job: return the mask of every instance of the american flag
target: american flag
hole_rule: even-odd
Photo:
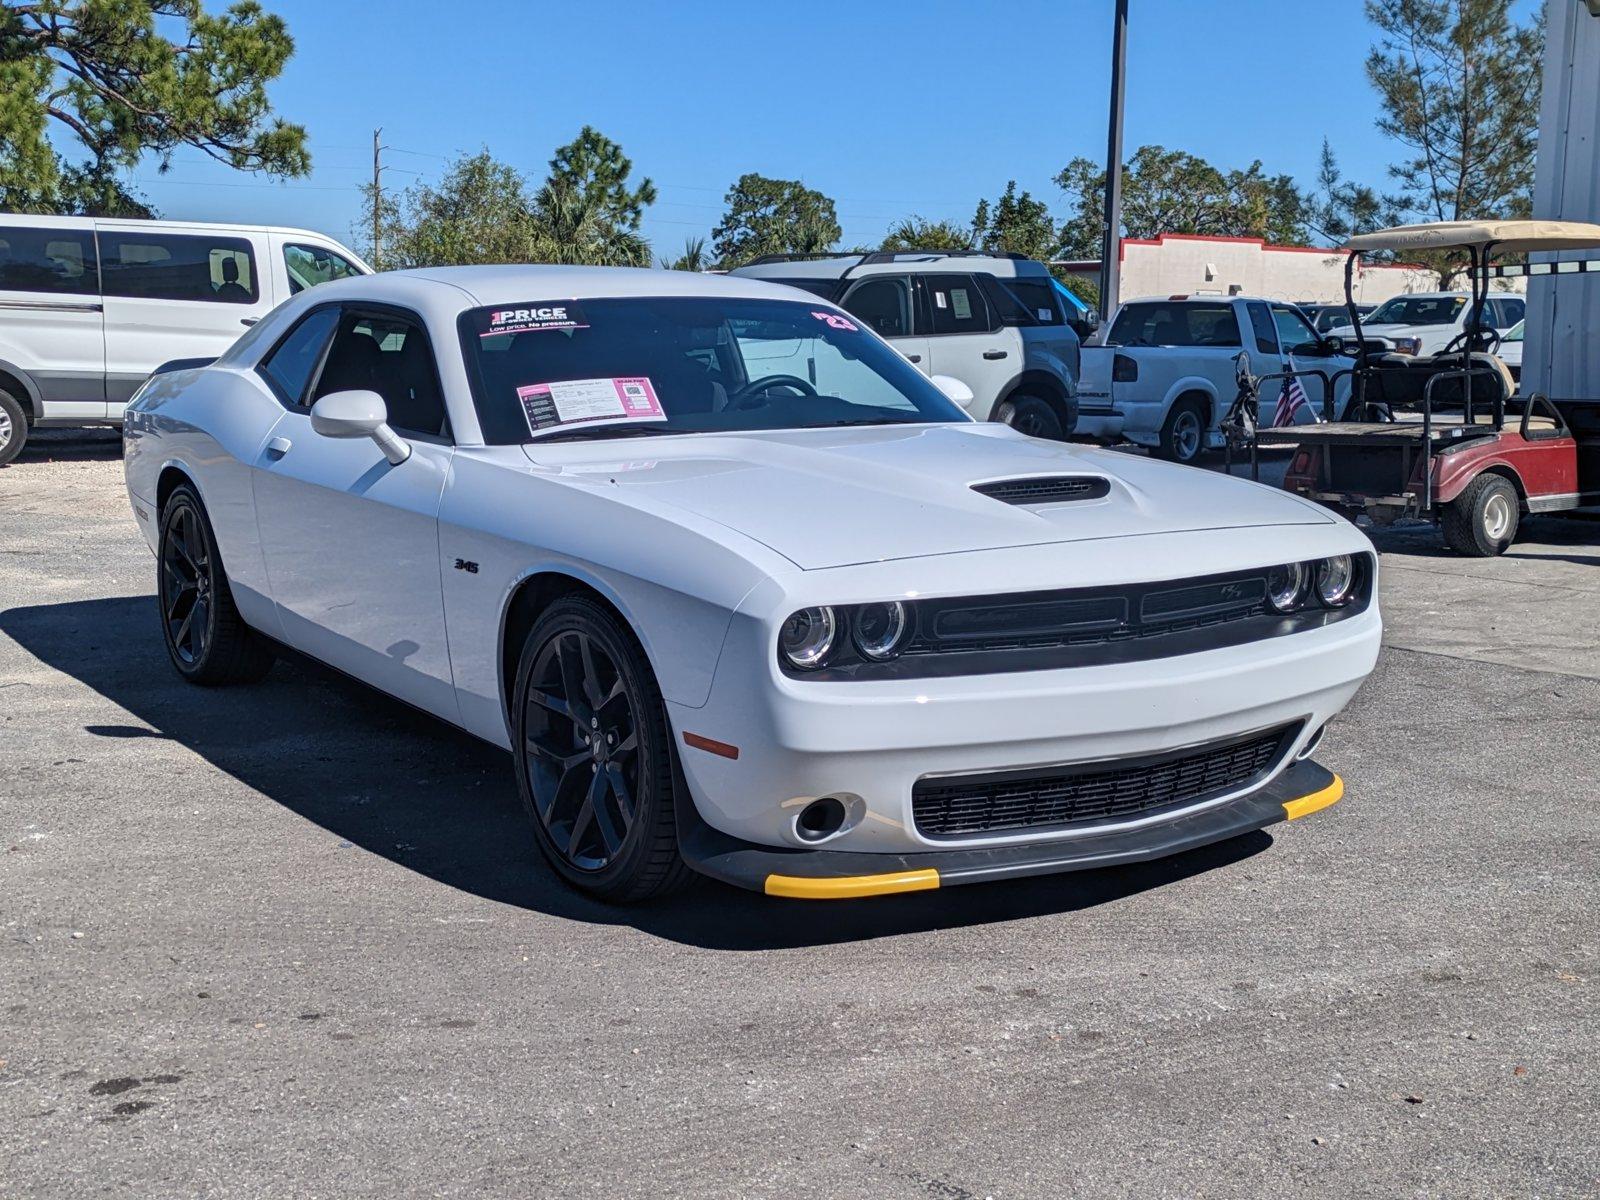
[[[1310,410],[1310,402],[1297,376],[1284,379],[1270,427],[1279,427],[1295,424],[1295,412],[1303,406]]]

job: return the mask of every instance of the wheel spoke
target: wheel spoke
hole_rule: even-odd
[[[600,690],[599,676],[594,659],[592,645],[588,638],[580,636],[578,640],[580,658],[582,670],[582,679],[583,695],[591,710],[598,710],[604,698]]]
[[[589,789],[587,806],[602,840],[607,858],[614,856],[621,846],[626,828],[619,832],[607,804],[607,799],[612,790],[610,775],[609,771],[594,775]]]
[[[627,782],[626,776],[620,763],[613,761],[607,765],[606,774],[611,794],[616,800],[619,813],[623,820],[623,834],[632,826],[635,809],[632,791]]]
[[[591,790],[584,792],[584,799],[573,820],[566,848],[566,857],[575,864],[580,857],[582,841],[589,833],[593,820],[595,809]]]
[[[529,707],[539,707],[569,722],[577,723],[578,718],[564,698],[538,689],[530,688],[527,698]]]
[[[590,759],[589,753],[583,749],[573,753],[564,755],[556,750],[541,743],[531,736],[525,739],[525,748],[528,753],[541,758],[553,764],[560,773],[564,774]]]
[[[168,621],[176,621],[181,619],[178,610],[186,598],[191,602],[185,608],[185,612],[192,608],[194,600],[198,593],[197,587],[191,583],[182,583],[172,597],[166,613]]]
[[[209,616],[209,602],[198,598],[191,609],[186,621],[188,627],[191,653],[197,660],[203,652],[206,633],[206,626]]]
[[[586,688],[582,675],[584,654],[575,651],[571,643],[575,641],[582,645],[581,635],[570,635],[562,638],[557,647],[557,655],[565,699],[573,719],[581,724],[587,724],[593,717],[592,709],[586,698]]]

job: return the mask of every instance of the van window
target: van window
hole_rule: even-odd
[[[1231,306],[1224,304],[1169,302],[1136,303],[1124,305],[1104,343],[1108,345],[1139,346],[1216,346],[1237,347],[1241,345],[1237,319]]]
[[[998,326],[991,326],[988,303],[971,275],[930,274],[923,277],[928,294],[933,334],[980,333],[989,332]]]
[[[42,228],[0,227],[0,290],[8,290],[71,295],[93,295],[98,293],[98,276],[93,235],[87,231]]]
[[[361,275],[361,270],[342,256],[326,248],[307,244],[286,244],[283,249],[290,293],[295,294],[320,283]]]
[[[244,238],[204,235],[184,235],[102,230],[99,235],[104,295],[121,297],[225,303],[254,304],[258,298],[256,270],[250,242]]]

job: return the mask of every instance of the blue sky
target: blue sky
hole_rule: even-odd
[[[836,198],[846,243],[876,241],[892,221],[908,213],[968,220],[980,195],[996,196],[1010,178],[1064,212],[1052,177],[1073,156],[1104,157],[1112,0],[1019,0],[1013,3],[808,0],[805,4],[487,1],[451,6],[404,0],[384,4],[265,0],[296,37],[297,53],[271,93],[279,112],[309,128],[315,171],[309,179],[280,184],[228,171],[185,149],[164,178],[152,166],[135,172],[135,183],[165,216],[302,225],[351,241],[375,126],[382,126],[393,187],[436,176],[451,156],[485,147],[539,178],[552,150],[588,122],[617,140],[661,192],[645,223],[658,252],[677,252],[686,236],[709,233],[728,185],[744,170],[802,180]],[[1357,0],[1131,0],[1125,148],[1153,142],[1199,154],[1226,168],[1256,160],[1311,184],[1323,136],[1330,138],[1348,176],[1380,184],[1396,150],[1376,129],[1377,104],[1362,67],[1373,33]]]

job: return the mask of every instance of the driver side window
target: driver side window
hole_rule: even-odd
[[[449,438],[448,418],[432,350],[425,332],[417,321],[396,315],[348,312],[343,316],[317,383],[312,401],[338,391],[361,390],[374,391],[384,400],[390,425],[402,433],[433,438]]]

